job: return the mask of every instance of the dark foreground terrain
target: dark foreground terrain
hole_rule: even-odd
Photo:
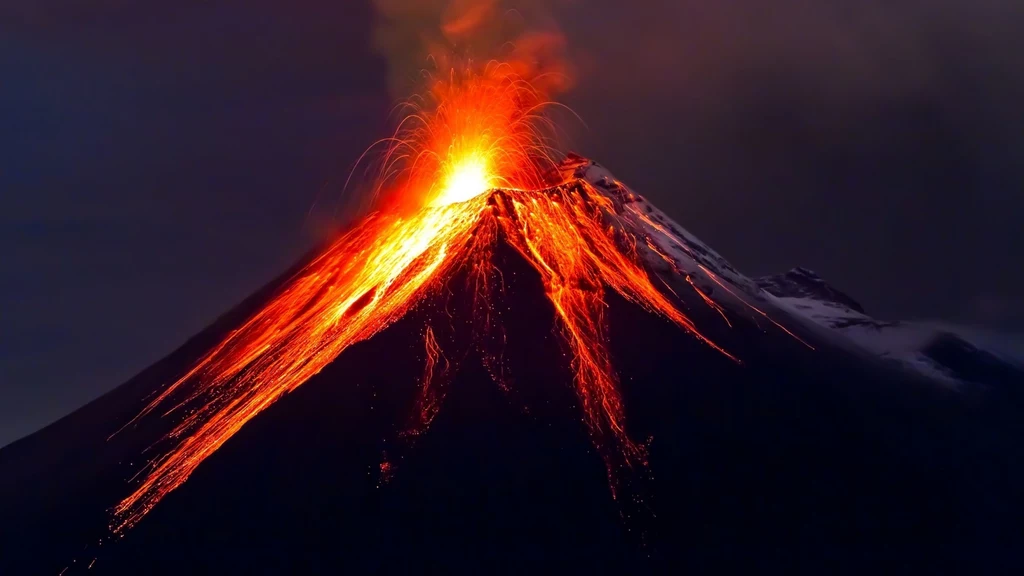
[[[715,339],[744,360],[738,366],[666,322],[614,296],[608,311],[612,352],[621,377],[631,437],[650,442],[650,472],[622,472],[619,501],[612,499],[604,463],[589,439],[572,390],[568,359],[553,332],[553,312],[536,274],[507,250],[498,253],[507,288],[498,310],[507,331],[508,392],[497,387],[468,341],[466,296],[454,281],[452,294],[421,308],[370,340],[350,348],[318,376],[250,422],[121,540],[108,540],[108,509],[127,493],[142,451],[168,429],[165,420],[150,418],[107,441],[107,437],[140,410],[144,398],[186,368],[193,359],[275,289],[268,287],[164,360],[117,389],[61,421],[0,451],[0,574],[72,574],[87,570],[97,574],[520,573],[553,570],[574,573],[708,573],[855,574],[883,572],[1010,574],[1024,570],[1024,400],[1020,383],[1004,381],[952,390],[844,352],[801,332],[813,351],[771,326],[738,319],[732,329],[697,301],[687,311]],[[426,319],[443,326],[440,342],[459,369],[433,427],[414,441],[398,437],[408,423],[423,368],[423,326]]]

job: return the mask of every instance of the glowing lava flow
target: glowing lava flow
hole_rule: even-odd
[[[615,227],[612,201],[582,180],[545,184],[546,147],[537,130],[540,98],[522,81],[499,66],[480,76],[453,77],[434,86],[431,103],[417,108],[389,144],[382,167],[380,192],[397,189],[386,209],[370,215],[289,280],[276,296],[149,403],[138,417],[157,409],[182,418],[160,445],[169,447],[141,470],[134,491],[116,506],[112,528],[117,532],[132,526],[254,416],[319,372],[349,346],[378,333],[446,284],[461,266],[485,269],[499,236],[516,249],[539,273],[572,356],[575,386],[592,437],[613,473],[612,455],[619,454],[627,465],[645,462],[645,450],[627,437],[617,377],[607,348],[604,291],[608,287],[647,310],[662,315],[722,353],[729,354],[699,334],[695,326],[653,283],[639,261],[631,234]],[[424,334],[428,361],[424,377],[422,416],[425,427],[437,412],[441,397],[431,389],[432,374],[448,366],[429,327]],[[486,298],[486,289],[478,288],[477,297]]]
[[[115,508],[118,529],[135,523],[165,495],[185,481],[195,468],[254,416],[313,376],[353,343],[369,338],[402,316],[431,289],[442,286],[452,269],[471,255],[472,232],[487,204],[483,196],[466,202],[437,207],[426,207],[411,217],[373,215],[304,268],[271,302],[202,358],[194,368],[164,390],[144,409],[143,415],[170,399],[188,382],[196,385],[166,413],[181,409],[187,415],[169,435],[177,444],[168,453],[152,462],[135,491]]]

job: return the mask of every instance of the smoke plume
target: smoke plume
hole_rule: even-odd
[[[373,0],[379,17],[373,39],[375,48],[386,59],[389,72],[389,87],[396,98],[406,97],[422,86],[425,76],[446,74],[457,65],[483,68],[488,61],[500,61],[510,66],[517,75],[531,82],[534,88],[549,97],[570,88],[571,71],[564,37],[546,3],[541,0]]]

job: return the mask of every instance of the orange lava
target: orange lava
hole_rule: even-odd
[[[378,177],[378,193],[387,194],[389,187],[398,193],[391,196],[398,202],[416,209],[423,205],[436,206],[466,201],[493,189],[534,189],[544,187],[544,174],[555,166],[548,136],[554,129],[542,112],[550,104],[543,94],[516,73],[516,67],[510,64],[491,62],[479,74],[470,68],[462,70],[452,69],[448,78],[434,79],[426,95],[409,100],[401,106],[406,114],[394,136],[376,143],[387,147]]]
[[[493,64],[481,74],[457,73],[437,83],[387,143],[380,180],[381,209],[369,215],[291,278],[268,303],[153,399],[137,418],[155,411],[181,418],[160,446],[163,451],[139,472],[133,492],[115,507],[112,528],[117,533],[135,524],[253,417],[324,368],[350,345],[372,337],[447,284],[457,269],[468,267],[473,290],[478,298],[487,299],[486,271],[492,270],[491,251],[499,237],[515,248],[539,273],[555,312],[560,332],[571,352],[575,386],[591,436],[614,475],[613,461],[630,465],[646,463],[645,448],[628,438],[617,376],[607,347],[607,326],[603,317],[606,287],[650,311],[667,318],[719,352],[729,354],[700,334],[693,324],[653,282],[630,244],[632,236],[615,227],[613,201],[582,180],[551,182],[544,178],[551,168],[543,118],[538,114],[544,99],[510,69]],[[424,428],[436,414],[444,393],[433,380],[449,368],[431,327],[425,331],[426,366],[419,412]]]

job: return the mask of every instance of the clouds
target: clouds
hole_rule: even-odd
[[[583,72],[569,102],[590,127],[576,131],[575,147],[598,158],[749,273],[769,273],[804,264],[864,301],[873,312],[884,317],[957,315],[979,290],[993,290],[1008,297],[1024,292],[1024,276],[997,255],[1005,250],[1024,252],[1024,236],[1015,222],[1024,216],[1024,115],[1019,111],[1024,91],[1024,7],[1001,1],[812,2],[735,0],[719,2],[637,0],[628,4],[597,1],[561,14],[570,45]]]
[[[452,67],[452,57],[482,65],[489,60],[495,59],[515,65],[520,76],[531,79],[535,87],[549,94],[561,92],[568,88],[573,77],[562,32],[551,8],[561,3],[548,0],[373,0],[377,14],[373,45],[385,58],[389,71],[389,80],[394,97],[402,99],[422,89],[422,77],[424,73],[444,72]]]

